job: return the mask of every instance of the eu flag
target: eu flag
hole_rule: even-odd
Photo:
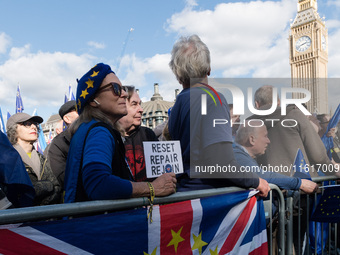
[[[4,122],[2,113],[1,108],[0,106],[0,113],[1,123],[0,124],[2,128],[1,129],[1,130],[6,136],[6,130]]]
[[[1,153],[0,162],[0,184],[4,186],[6,190],[6,194],[8,198],[12,203],[16,207],[32,206],[35,192],[30,179],[21,158],[19,154],[13,147],[6,136],[0,130],[0,149]]]
[[[310,175],[309,170],[306,166],[306,162],[304,158],[304,156],[301,150],[299,148],[298,150],[295,159],[293,169],[295,173],[294,172],[294,177],[298,177],[303,179],[307,179],[311,180],[311,176]]]
[[[17,89],[16,100],[16,113],[18,113],[23,112],[24,108],[20,92],[20,88],[18,85]]]
[[[41,124],[39,124],[39,131],[38,129],[39,133],[38,140],[36,149],[42,154],[44,153],[42,152],[46,149],[47,145],[43,131]],[[35,110],[33,114],[33,116],[36,116],[37,115],[37,111]]]
[[[335,128],[338,123],[340,119],[340,104],[339,104],[334,114],[330,120],[327,126],[326,132],[325,133],[322,137],[321,139],[323,142],[326,148],[327,152],[329,158],[332,159],[332,153],[331,149],[333,149],[334,145],[333,141],[333,137],[327,137],[327,133],[328,133],[330,129]]]
[[[319,222],[323,222],[334,223],[340,222],[340,187],[339,185],[335,185],[333,186],[328,186],[324,188],[324,192],[320,198],[315,209],[313,213],[312,212],[311,220]]]
[[[75,100],[75,98],[70,84],[69,87],[69,94],[68,101]]]

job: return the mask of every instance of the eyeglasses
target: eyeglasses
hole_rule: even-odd
[[[97,93],[104,90],[109,87],[111,88],[112,86],[113,91],[116,96],[120,97],[122,93],[122,90],[126,92],[127,90],[128,89],[124,86],[121,86],[120,84],[113,82],[110,83],[106,85],[105,85],[97,90]]]
[[[36,126],[37,129],[39,127],[39,123],[31,121],[26,121],[18,124],[25,126],[26,128],[30,128],[32,125],[32,124]]]

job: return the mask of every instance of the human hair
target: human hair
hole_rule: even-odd
[[[11,144],[13,145],[17,143],[18,137],[17,130],[18,124],[15,124],[13,125],[7,129],[7,136]]]
[[[319,114],[316,116],[318,120],[320,123],[321,124],[328,122],[326,121],[325,120],[326,116],[330,116],[327,114]]]
[[[271,106],[273,99],[273,86],[269,85],[265,85],[256,90],[254,97],[254,101],[258,103],[260,107],[261,106],[268,105],[270,104]]]
[[[257,128],[260,126],[253,126],[249,125],[249,121],[252,121],[253,124],[257,124],[259,123],[264,124],[260,121],[262,120],[250,119],[245,122],[245,125],[240,125],[236,133],[235,140],[235,142],[241,145],[246,145],[247,141],[248,143],[249,136],[253,135],[256,136],[257,134]]]
[[[201,40],[197,35],[192,35],[188,37],[181,37],[174,45],[171,54],[171,60],[169,64],[170,67],[180,84],[181,84],[185,87],[190,87],[190,78],[204,78],[210,71],[210,52],[208,48]]]
[[[127,99],[129,102],[132,96],[135,92],[137,93],[134,86],[124,86],[127,90],[125,91],[129,94],[128,95]]]
[[[119,132],[122,137],[125,137],[125,131],[120,122],[118,121],[113,124],[114,129],[115,129]],[[123,141],[124,143],[124,140]]]
[[[85,122],[89,122],[93,119],[109,124],[111,126],[113,126],[113,124],[110,120],[109,122],[109,117],[100,110],[97,108],[90,106],[89,103],[86,103],[82,112],[79,116],[69,127],[71,135],[73,136],[73,135],[77,130],[81,124]]]
[[[19,124],[17,123],[15,124],[14,124],[7,129],[7,136],[11,144],[14,145],[18,142],[18,135],[17,128]],[[39,126],[37,126],[37,138],[39,138],[39,134],[40,130]]]

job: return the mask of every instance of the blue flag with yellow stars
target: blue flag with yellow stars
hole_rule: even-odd
[[[1,106],[0,109],[0,117],[1,121],[0,125],[1,127],[1,131],[6,135],[7,135],[6,132],[6,130],[3,117],[1,109]]]
[[[334,186],[330,186],[324,187],[324,192],[320,198],[314,211],[312,214],[311,219],[313,221],[320,222],[324,222],[335,223],[340,222],[340,186],[338,185],[332,185]]]
[[[23,112],[24,108],[20,92],[20,88],[18,85],[17,89],[16,100],[16,113],[18,113]]]
[[[324,135],[321,138],[326,148],[328,157],[331,159],[332,159],[332,151],[331,151],[334,147],[333,137],[328,137],[327,134],[330,130],[330,129],[335,128],[340,120],[340,104],[339,104],[334,114],[330,120],[327,126],[327,128]]]
[[[0,149],[1,153],[0,162],[0,187],[5,191],[6,195],[11,202],[15,207],[21,207],[32,206],[35,195],[35,191],[33,187],[30,179],[23,162],[18,152],[15,150],[5,134],[0,131]]]
[[[311,180],[311,176],[310,175],[309,170],[306,166],[306,162],[304,158],[304,156],[301,150],[299,149],[298,149],[294,163],[293,168],[294,172],[296,172],[292,175],[295,177],[298,177],[302,179],[307,179]]]

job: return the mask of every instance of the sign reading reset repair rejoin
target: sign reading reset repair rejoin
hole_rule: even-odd
[[[160,176],[164,173],[168,173],[173,172],[176,174],[183,173],[183,167],[180,143],[179,141],[159,141],[155,142],[143,142],[145,161],[147,178],[151,178]]]

